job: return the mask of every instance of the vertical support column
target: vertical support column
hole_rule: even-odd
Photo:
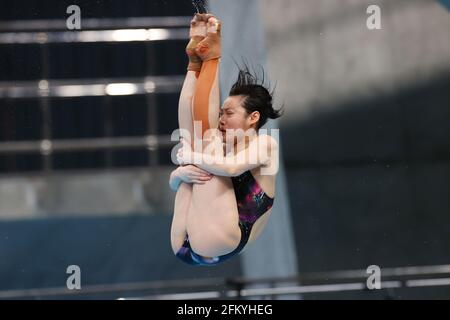
[[[50,101],[48,95],[49,87],[48,83],[49,75],[49,61],[50,61],[48,44],[44,42],[41,44],[42,62],[42,71],[41,82],[39,83],[39,87],[41,94],[39,99],[40,105],[42,112],[42,139],[47,141],[51,141],[52,137],[51,128],[51,112]],[[42,152],[43,162],[43,168],[46,175],[50,174],[52,170],[52,154],[50,149],[50,152]]]
[[[42,37],[43,41],[41,44],[41,57],[42,67],[41,80],[39,83],[39,93],[40,91],[39,103],[42,114],[42,128],[41,141],[44,141],[41,146],[41,155],[43,163],[43,175],[45,178],[46,187],[36,196],[39,198],[38,203],[38,210],[50,212],[57,206],[58,198],[58,189],[55,183],[55,177],[53,174],[53,158],[51,146],[52,136],[52,125],[51,106],[50,99],[48,95],[49,91],[50,65],[50,56],[48,44],[46,41],[47,36],[45,33]]]
[[[147,134],[155,136],[158,134],[157,112],[157,108],[156,97],[154,93],[148,92],[146,98],[148,111],[147,120]],[[146,45],[147,72],[148,76],[154,75],[156,55],[153,45],[149,42],[147,42]],[[148,149],[148,166],[157,166],[159,162],[159,155],[158,157],[159,148],[154,149]]]
[[[111,96],[107,95],[102,98],[102,102],[104,118],[103,125],[103,136],[108,138],[113,137],[113,128],[112,105],[112,100]],[[106,156],[105,163],[105,170],[111,169],[113,165],[113,150],[111,149],[107,149],[105,153],[105,158]]]

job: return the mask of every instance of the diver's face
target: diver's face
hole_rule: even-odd
[[[249,127],[247,121],[248,115],[245,109],[242,105],[245,99],[245,96],[231,96],[226,99],[220,111],[219,128],[220,130],[233,129],[241,129],[245,130]]]
[[[259,119],[259,112],[253,112],[252,114],[248,114],[246,110],[243,106],[243,102],[245,101],[245,96],[240,95],[238,96],[231,96],[226,99],[220,112],[219,129],[222,133],[222,137],[225,139],[226,130],[229,129],[246,131],[252,128],[256,130],[256,124]]]

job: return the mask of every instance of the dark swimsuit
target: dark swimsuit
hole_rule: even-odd
[[[187,234],[183,244],[176,256],[186,263],[193,265],[204,265],[208,266],[215,265],[222,262],[239,253],[243,250],[249,239],[252,228],[255,222],[273,206],[274,198],[268,197],[254,178],[249,170],[237,177],[231,177],[235,193],[237,203],[239,218],[239,226],[241,230],[241,239],[236,249],[229,253],[218,257],[208,258],[196,254],[191,248]]]

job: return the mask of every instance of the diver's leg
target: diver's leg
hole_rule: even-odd
[[[192,103],[197,84],[197,79],[199,76],[202,65],[202,60],[196,53],[195,49],[201,41],[205,38],[207,29],[206,28],[206,24],[205,15],[201,14],[196,14],[191,22],[190,35],[190,40],[186,48],[186,53],[189,59],[187,70],[188,70],[184,81],[180,95],[178,112],[179,122],[179,127],[181,131],[181,137],[191,142],[192,146],[193,129]],[[187,137],[183,135],[189,135]]]
[[[191,203],[192,214],[188,214],[187,226],[191,249],[198,255],[205,257],[215,257],[232,252],[237,247],[241,237],[241,231],[239,227],[237,207],[233,186],[230,178],[215,176],[204,185],[193,185],[193,191]],[[219,73],[219,59],[221,54],[220,27],[220,22],[213,17],[208,20],[207,37],[197,45],[196,51],[203,63],[197,82],[193,102],[193,117],[195,122],[194,139],[204,139],[202,144],[203,148],[210,143],[210,137],[204,135],[208,129],[217,129],[220,108]],[[196,125],[201,122],[201,129]],[[218,132],[211,132],[213,135]]]
[[[186,141],[192,143],[193,139],[193,125],[192,106],[192,102],[197,82],[196,71],[188,71],[186,75],[180,95],[178,109],[178,115],[180,134],[180,138],[182,138]]]
[[[221,54],[221,43],[220,34],[221,24],[215,17],[209,17],[207,25],[207,37],[197,45],[196,52],[203,62],[196,88],[193,101],[193,113],[194,121],[201,123],[201,131],[194,127],[194,133],[196,138],[203,138],[204,133],[210,128],[217,129],[220,107],[219,72],[219,61]]]
[[[206,22],[201,20],[196,15],[191,22],[191,27],[190,34],[191,38],[186,48],[186,52],[189,58],[188,70],[181,91],[179,100],[178,117],[179,121],[180,137],[188,141],[192,141],[193,133],[192,101],[195,90],[198,74],[201,68],[202,61],[197,56],[194,49],[197,45],[206,35]],[[189,209],[192,196],[192,184],[181,183],[178,189],[175,197],[174,212],[171,229],[171,244],[175,255],[183,244],[186,237],[186,219]]]
[[[181,183],[177,191],[175,198],[174,209],[174,213],[172,221],[171,230],[171,244],[173,252],[176,254],[182,246],[185,240],[187,233],[186,228],[186,224],[187,216],[190,205],[192,197],[192,185],[185,183]]]

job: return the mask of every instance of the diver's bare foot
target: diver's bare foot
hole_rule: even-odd
[[[189,60],[188,68],[187,69],[191,71],[200,71],[202,63],[201,59],[196,53],[195,49],[200,42],[206,37],[207,33],[207,18],[205,14],[196,14],[191,21],[190,26],[190,40],[186,48],[186,52],[188,56]]]
[[[201,58],[202,61],[206,61],[214,59],[217,59],[221,57],[221,22],[211,14],[206,14],[207,19],[207,36],[197,45],[196,50],[197,55]]]

